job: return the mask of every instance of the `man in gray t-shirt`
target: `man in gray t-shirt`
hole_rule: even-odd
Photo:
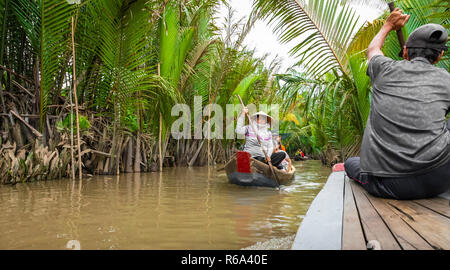
[[[369,45],[367,52],[369,63],[367,73],[373,85],[371,109],[364,134],[361,150],[361,157],[350,158],[344,165],[347,175],[360,183],[370,193],[376,196],[399,199],[416,199],[434,196],[447,190],[450,186],[450,122],[446,122],[446,116],[450,108],[450,74],[444,69],[433,66],[440,60],[447,49],[446,45],[448,37],[446,29],[438,24],[428,24],[420,27],[411,33],[403,50],[404,61],[396,61],[384,56],[381,49],[387,35],[390,31],[399,29],[407,23],[409,16],[396,9],[391,14],[382,28]]]

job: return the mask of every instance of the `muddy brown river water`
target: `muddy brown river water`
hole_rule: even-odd
[[[0,249],[64,249],[71,239],[80,244],[81,249],[241,249],[262,241],[294,235],[301,221],[312,201],[326,181],[331,169],[323,166],[319,161],[295,162],[297,172],[292,183],[277,190],[268,188],[242,187],[229,184],[224,171],[217,172],[215,168],[200,167],[188,168],[164,168],[164,173],[123,174],[119,176],[96,176],[79,182],[66,179],[51,181],[18,184],[14,186],[0,186]]]

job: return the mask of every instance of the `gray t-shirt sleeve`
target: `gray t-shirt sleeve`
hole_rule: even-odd
[[[394,60],[383,55],[376,55],[371,58],[371,59],[368,64],[367,73],[367,75],[371,78],[372,82],[377,78],[377,76],[385,72],[390,66],[394,61]]]

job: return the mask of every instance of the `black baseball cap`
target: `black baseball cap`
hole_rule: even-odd
[[[448,35],[447,31],[442,25],[430,23],[417,28],[410,34],[405,44],[407,48],[428,48],[447,51],[449,49],[446,45],[448,39]]]

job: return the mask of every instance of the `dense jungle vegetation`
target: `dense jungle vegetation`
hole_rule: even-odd
[[[157,171],[166,166],[199,166],[226,162],[242,142],[236,139],[192,139],[175,140],[171,138],[170,127],[177,118],[170,115],[174,104],[183,103],[193,108],[194,96],[201,96],[203,106],[216,103],[225,108],[227,104],[239,104],[235,94],[242,96],[246,104],[280,104],[280,132],[290,154],[300,148],[308,155],[330,165],[358,154],[370,107],[371,84],[366,74],[367,64],[365,50],[390,11],[384,1],[305,0],[253,0],[253,13],[244,18],[237,18],[230,7],[222,23],[218,23],[217,14],[220,5],[228,5],[226,0],[0,0],[0,182],[5,183],[75,176],[81,167],[84,174],[117,174],[121,172]],[[264,57],[257,57],[253,48],[244,47],[244,40],[258,19],[269,23],[281,42],[299,41],[290,51],[297,64],[287,70],[280,70],[277,60],[267,65]],[[396,5],[412,16],[404,30],[405,37],[421,24],[433,22],[449,27],[450,1],[422,0],[399,0]],[[367,4],[385,11],[381,17],[371,22],[362,21],[356,14],[355,4]],[[395,33],[391,33],[383,49],[387,56],[397,59],[400,48]],[[447,56],[438,66],[449,70],[449,60]],[[203,116],[202,124],[207,125],[210,118]]]

